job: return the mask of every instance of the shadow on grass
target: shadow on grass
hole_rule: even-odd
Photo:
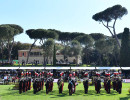
[[[127,94],[127,97],[123,97],[119,99],[121,100],[130,100],[130,94]]]
[[[88,96],[92,95],[97,96],[103,95],[108,96],[115,95],[119,94],[115,91],[111,91],[110,95],[109,93],[108,95],[105,90],[101,90],[101,93],[97,94],[95,90],[89,90],[87,94],[84,93],[84,90],[78,90],[73,94],[71,95],[74,96],[80,95],[84,96]],[[68,90],[65,90],[65,92],[64,90],[62,94],[57,94],[59,95],[54,94],[54,97],[50,97],[50,98],[54,98],[65,97],[69,96]]]
[[[31,90],[29,90],[26,92],[19,94],[19,91],[17,90],[13,90],[9,89],[8,92],[4,93],[1,93],[1,96],[5,96],[9,95],[14,96],[22,96],[26,95],[30,96],[43,95],[43,96],[50,95],[50,98],[54,98],[65,97],[69,96],[69,90],[64,90],[62,94],[61,93],[60,95],[58,90],[53,90],[51,93],[50,91],[47,95],[45,89],[40,91],[35,94],[33,94],[33,89]],[[85,95],[84,90],[75,90],[77,91],[73,94],[72,95],[72,96],[76,96],[80,95],[83,96],[87,96],[91,95],[98,96],[102,95],[109,96],[115,95],[119,94],[115,91],[111,90],[111,93],[109,94],[107,94],[105,90],[101,90],[101,91],[98,95],[95,90],[88,90],[88,93],[86,94]],[[126,100],[124,99],[128,100],[130,97],[130,95],[127,96],[129,97],[121,98],[119,99],[122,100]]]

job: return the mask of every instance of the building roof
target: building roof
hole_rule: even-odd
[[[31,52],[33,52],[44,51],[42,49],[32,49]],[[23,52],[28,51],[29,53],[29,50],[18,50],[18,52],[22,51]]]

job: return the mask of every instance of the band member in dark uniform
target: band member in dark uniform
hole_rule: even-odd
[[[29,78],[28,79],[29,83],[28,90],[31,90],[31,72],[29,72]]]
[[[114,72],[114,75],[112,79],[113,90],[116,90],[117,86],[117,82],[118,76],[117,78],[118,72]]]
[[[41,88],[43,91],[44,86],[44,72],[43,70],[41,78],[41,84],[42,82],[41,86],[42,84]]]
[[[54,81],[53,77],[53,73],[49,73],[49,77],[50,75],[49,80],[49,91],[50,93],[53,89],[53,81]]]
[[[62,93],[63,89],[64,83],[63,77],[62,77],[64,73],[62,73],[64,72],[60,73],[60,78],[59,78],[57,83],[59,91],[59,94]]]
[[[97,77],[95,79],[95,90],[98,92],[96,93],[100,93],[101,85],[100,73],[96,73]]]
[[[21,94],[23,90],[23,80],[21,79],[19,83],[19,94]]]
[[[49,92],[49,79],[47,79],[46,82],[45,87],[46,85],[46,94],[50,93]]]
[[[76,76],[75,72],[73,72],[71,80],[72,79],[74,83],[74,89],[73,93],[75,93],[76,89],[77,84],[78,85]]]
[[[73,80],[72,79],[72,74],[69,74],[68,81],[68,83],[69,95],[72,95],[74,92],[74,84],[75,84]]]
[[[26,80],[23,80],[23,92],[26,92]]]
[[[121,94],[122,84],[121,73],[120,71],[117,75],[116,86],[116,91],[120,93],[118,94]]]
[[[35,95],[37,91],[37,83],[36,79],[34,79],[33,84],[33,91]]]
[[[46,85],[46,94],[47,94],[53,90],[53,82],[54,80],[52,76],[53,76],[53,73],[49,73],[51,72],[47,73],[47,77],[45,87]]]
[[[18,76],[20,76],[19,79],[20,77],[19,84],[19,94],[21,94],[23,90],[23,79],[22,81],[23,72],[22,72],[18,74],[22,74]]]
[[[85,93],[86,95],[88,92],[89,82],[89,78],[87,77],[88,75],[88,73],[85,73],[84,76],[83,82]]]
[[[106,76],[104,80],[104,87],[107,93],[110,93],[111,84],[110,73],[107,73],[105,74]]]
[[[119,77],[117,83],[117,93],[118,91],[120,95],[121,93],[122,85],[122,81],[121,77]]]

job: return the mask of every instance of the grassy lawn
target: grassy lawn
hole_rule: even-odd
[[[17,90],[12,90],[13,85],[0,85],[0,100],[130,100],[130,96],[128,92],[128,88],[130,88],[130,83],[123,83],[123,85],[122,94],[119,94],[115,91],[111,89],[111,94],[106,94],[105,90],[103,89],[101,89],[101,93],[100,94],[96,94],[96,91],[94,90],[94,86],[90,86],[89,89],[88,94],[84,94],[83,84],[82,83],[77,86],[76,89],[76,93],[71,96],[69,96],[68,90],[67,86],[69,85],[66,83],[64,85],[63,94],[59,94],[58,92],[58,88],[56,83],[55,82],[53,92],[51,92],[48,94],[45,93],[45,88],[44,86],[44,90],[41,91],[36,94],[33,94],[33,89],[30,89],[32,90],[26,92],[26,93],[19,94],[19,91]]]

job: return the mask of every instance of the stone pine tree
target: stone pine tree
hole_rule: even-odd
[[[45,42],[42,46],[43,50],[43,55],[46,57],[43,59],[46,59],[46,63],[48,64],[48,62],[52,62],[48,60],[51,59],[52,55],[53,57],[54,44],[54,40],[52,38],[48,38],[50,39],[46,39],[48,40],[46,41]]]
[[[82,51],[80,43],[76,40],[71,41],[70,47],[71,45],[71,47],[69,51],[71,56],[74,56],[76,61],[75,62],[76,65],[78,65],[78,60],[80,53],[81,55],[81,49]]]
[[[121,48],[120,53],[120,66],[129,67],[130,65],[130,33],[128,28],[125,28],[123,33],[122,36]]]
[[[103,24],[109,31],[111,34],[113,38],[115,38],[120,48],[121,46],[116,33],[115,27],[117,19],[120,19],[129,12],[127,10],[126,8],[121,6],[122,5],[116,5],[112,7],[110,7],[108,8],[103,11],[100,12],[95,14],[96,15],[93,15],[92,19],[94,19],[94,20],[99,22]],[[112,25],[110,25],[111,22]]]
[[[14,46],[14,38],[15,36],[20,34],[23,33],[23,28],[21,26],[14,24],[4,24],[0,25],[0,36],[3,40],[4,38],[4,40],[6,44],[5,48],[6,47],[8,51],[8,62],[10,63],[12,59],[11,59],[13,44]]]
[[[30,37],[28,38],[34,39],[34,41],[31,46],[28,53],[27,57],[26,64],[28,64],[28,60],[30,55],[30,53],[33,47],[37,41],[38,40],[37,35],[35,31],[35,29],[28,29],[30,30],[26,30],[26,34]]]

